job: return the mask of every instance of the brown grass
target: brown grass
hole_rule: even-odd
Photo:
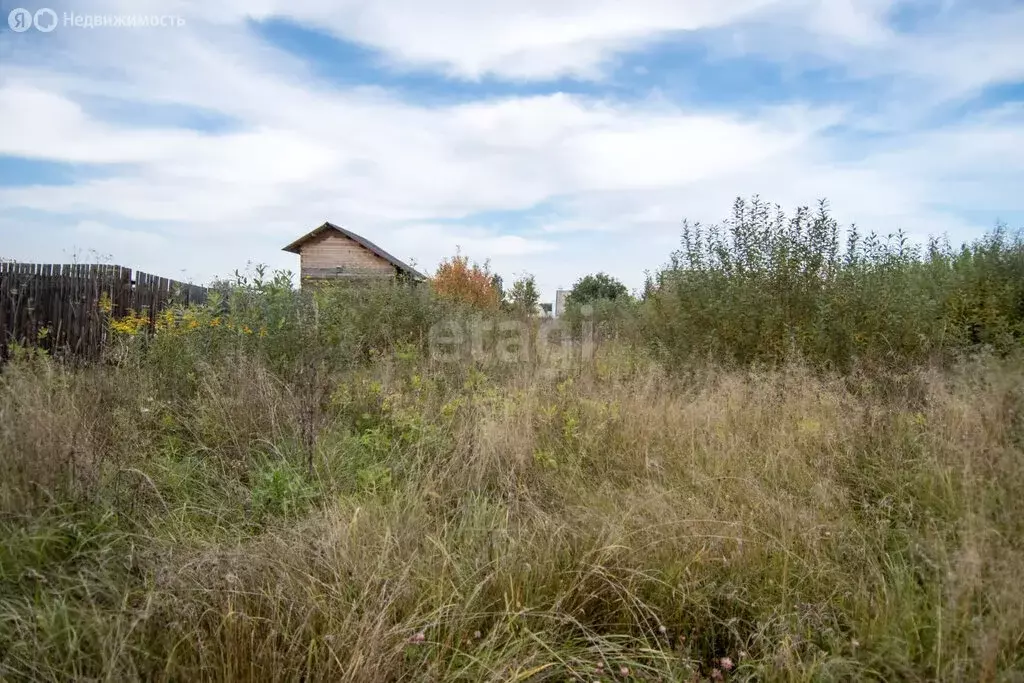
[[[978,360],[946,372],[918,371],[897,378],[825,377],[795,365],[771,372],[702,370],[686,379],[671,379],[627,350],[607,348],[592,365],[551,377],[520,367],[441,368],[424,361],[384,362],[328,378],[329,396],[310,418],[296,389],[275,379],[252,358],[208,364],[194,394],[166,395],[160,377],[140,368],[70,370],[48,363],[7,367],[0,380],[0,483],[3,549],[0,555],[0,679],[322,680],[640,680],[739,679],[1013,680],[1024,673],[1024,372],[1018,362]],[[304,420],[317,424],[309,473]]]

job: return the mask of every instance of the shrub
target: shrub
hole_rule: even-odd
[[[443,300],[483,310],[493,310],[498,308],[501,300],[500,283],[490,271],[487,261],[482,265],[470,262],[468,257],[458,254],[442,261],[431,281],[432,290]]]
[[[597,300],[609,300],[624,299],[629,297],[629,292],[625,285],[604,272],[585,276],[576,282],[566,298],[566,307],[578,307]]]
[[[530,274],[524,274],[513,282],[512,288],[508,291],[508,306],[514,312],[521,315],[532,315],[537,312],[540,295],[536,285],[535,277]]]
[[[823,201],[815,212],[800,207],[791,218],[757,198],[749,202],[737,199],[731,219],[718,226],[684,225],[681,247],[648,285],[644,305],[644,334],[665,358],[682,365],[704,357],[727,364],[776,363],[795,356],[844,371],[859,363],[889,368],[947,360],[968,348],[986,344],[1005,354],[1017,345],[1024,329],[1024,241],[999,227],[988,236],[956,252],[934,238],[924,253],[900,232],[882,238],[873,232],[863,237],[854,227],[847,232],[845,247],[841,245],[840,228]]]
[[[1001,230],[958,251],[935,241],[925,250],[852,232],[843,250],[826,209],[785,218],[758,202],[740,203],[727,231],[690,227],[668,267],[652,277],[643,299],[596,297],[575,309],[599,340],[592,356],[570,355],[555,367],[524,355],[513,362],[467,356],[445,364],[425,353],[427,330],[439,319],[500,320],[505,313],[437,299],[429,289],[395,284],[336,284],[295,292],[286,274],[236,278],[205,306],[171,309],[151,334],[125,329],[103,363],[74,365],[20,350],[0,371],[0,678],[7,680],[606,680],[748,680],[1014,680],[1024,669],[1019,639],[1024,627],[1024,373],[1019,348],[1022,283],[1021,241]]]

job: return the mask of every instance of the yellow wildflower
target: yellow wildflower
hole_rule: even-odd
[[[130,310],[127,316],[119,319],[110,320],[111,329],[115,332],[130,335],[134,335],[144,329],[149,327],[150,321],[147,315]]]
[[[175,319],[173,310],[169,309],[165,309],[156,320],[156,329],[160,331],[165,330],[172,330],[175,326]]]

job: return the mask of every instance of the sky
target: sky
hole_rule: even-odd
[[[37,262],[109,262],[200,284],[255,263],[297,271],[299,258],[280,249],[326,220],[347,227],[427,272],[458,250],[511,280],[522,273],[535,274],[545,301],[589,272],[607,271],[635,289],[678,245],[682,220],[713,222],[727,218],[734,197],[756,195],[790,209],[826,198],[840,222],[883,233],[902,229],[915,239],[945,234],[955,243],[982,235],[999,221],[1024,227],[1024,0],[75,0],[0,0],[0,257]],[[58,19],[49,32],[12,30],[6,18],[18,9],[52,9]],[[137,25],[141,17],[163,19],[150,26]]]

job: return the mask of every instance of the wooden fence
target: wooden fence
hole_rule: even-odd
[[[149,316],[151,326],[158,312],[171,303],[204,303],[209,290],[202,287],[155,276],[119,266],[104,265],[0,263],[0,360],[7,357],[11,343],[40,347],[53,352],[96,357],[108,336],[107,316],[122,317],[132,311]],[[100,304],[109,302],[109,310]]]

